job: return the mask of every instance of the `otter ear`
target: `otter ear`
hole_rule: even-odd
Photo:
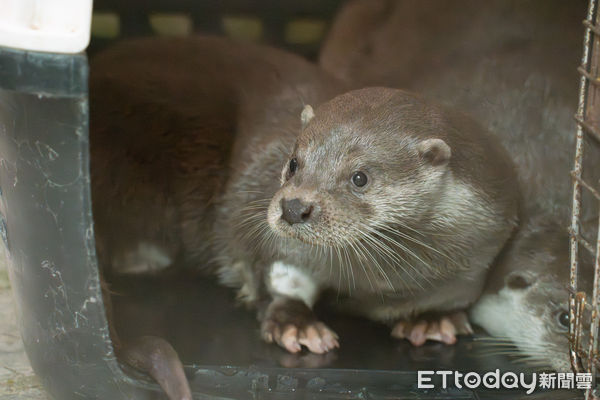
[[[522,290],[527,288],[533,284],[534,277],[530,275],[517,272],[513,272],[508,275],[505,279],[505,283],[508,288],[515,290]]]
[[[443,140],[435,138],[424,140],[417,145],[417,149],[419,152],[420,156],[435,166],[445,165],[449,160],[451,156],[451,149]]]
[[[305,105],[301,114],[302,127],[304,128],[314,117],[315,116],[313,108],[309,105]]]

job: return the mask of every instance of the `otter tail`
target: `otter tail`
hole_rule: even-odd
[[[183,366],[174,348],[165,340],[161,338],[153,336],[142,336],[131,342],[124,344],[119,350],[118,355],[121,360],[134,367],[142,371],[147,373],[156,380],[165,392],[170,400],[192,400],[190,387],[184,372]]]

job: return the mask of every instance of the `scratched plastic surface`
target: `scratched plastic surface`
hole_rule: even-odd
[[[87,62],[85,56],[61,56],[0,49],[0,237],[9,248],[9,273],[18,309],[21,332],[29,358],[44,387],[57,399],[94,398],[117,399],[145,399],[164,398],[157,385],[138,373],[120,366],[114,357],[101,297],[94,247],[89,185],[88,156]],[[343,348],[327,356],[300,355],[294,357],[260,341],[253,313],[234,306],[232,293],[208,281],[192,280],[179,281],[146,279],[120,282],[114,286],[116,318],[123,335],[157,334],[171,341],[185,362],[195,397],[199,399],[305,399],[501,399],[522,398],[523,392],[490,392],[452,389],[424,391],[416,388],[416,369],[451,369],[483,371],[495,368],[519,370],[503,357],[484,358],[485,349],[470,340],[462,340],[455,346],[430,345],[417,349],[390,339],[386,327],[360,320],[332,315],[325,310],[318,310],[341,336]],[[577,394],[541,393],[538,398],[577,398]]]
[[[492,355],[497,350],[477,339],[462,339],[454,346],[428,344],[420,348],[415,348],[406,342],[391,339],[388,327],[362,319],[336,314],[323,307],[317,308],[316,313],[340,335],[341,348],[325,356],[304,352],[299,355],[288,354],[277,346],[263,343],[259,337],[258,324],[254,312],[236,306],[233,291],[219,287],[213,280],[188,278],[184,279],[158,277],[154,278],[129,278],[116,281],[111,288],[116,294],[113,298],[117,327],[122,335],[130,338],[146,334],[159,335],[170,341],[179,352],[195,389],[216,395],[233,395],[247,389],[258,398],[287,398],[295,393],[300,394],[322,395],[326,398],[409,399],[518,399],[523,394],[515,391],[476,391],[456,389],[424,391],[417,388],[416,370],[450,370],[486,372],[498,368],[502,371],[532,372],[504,356]]]
[[[16,302],[22,336],[31,364],[46,389],[56,398],[65,399],[97,393],[124,393],[113,398],[118,399],[131,392],[127,378],[117,369],[112,354],[102,302],[95,259],[89,190],[88,156],[87,61],[84,55],[64,56],[0,49],[0,172],[2,237],[9,250],[8,271]]]

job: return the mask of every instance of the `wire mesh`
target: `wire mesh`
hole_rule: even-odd
[[[591,243],[582,236],[582,193],[590,194],[595,202],[600,203],[600,192],[591,184],[583,179],[584,151],[586,136],[600,142],[600,14],[598,10],[598,0],[590,0],[587,16],[583,24],[585,28],[583,57],[579,68],[580,80],[579,102],[575,119],[577,124],[576,137],[576,148],[574,168],[571,174],[573,179],[573,191],[572,214],[570,230],[570,253],[571,257],[570,274],[570,358],[574,372],[590,372],[594,380],[591,388],[585,392],[585,399],[599,399],[596,387],[595,375],[599,365],[598,348],[598,338],[600,323],[600,313],[598,308],[600,304],[600,220],[598,221],[596,243]],[[591,300],[584,291],[578,291],[578,273],[580,258],[580,250],[590,252],[594,257],[594,277]],[[587,310],[591,311],[591,323],[587,327],[584,314]]]

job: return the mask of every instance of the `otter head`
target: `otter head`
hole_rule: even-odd
[[[438,126],[435,111],[416,97],[399,90],[372,88],[350,92],[337,97],[321,106],[315,111],[307,105],[301,115],[303,128],[289,157],[282,169],[280,188],[273,197],[268,210],[268,222],[273,231],[283,236],[294,238],[306,243],[336,247],[348,245],[371,235],[374,231],[391,232],[397,227],[416,225],[430,208],[431,201],[443,186],[442,181],[449,169],[451,149],[442,137],[443,129]]]
[[[569,250],[569,238],[563,226],[549,222],[552,216],[539,216],[523,226],[508,248],[499,259],[491,274],[486,291],[472,309],[471,316],[474,322],[480,325],[493,336],[510,340],[515,344],[519,351],[518,356],[529,364],[564,372],[570,370],[569,347]],[[581,254],[579,289],[589,293],[592,274],[591,262],[582,249]],[[590,323],[590,315],[586,312],[583,317],[585,322]]]

